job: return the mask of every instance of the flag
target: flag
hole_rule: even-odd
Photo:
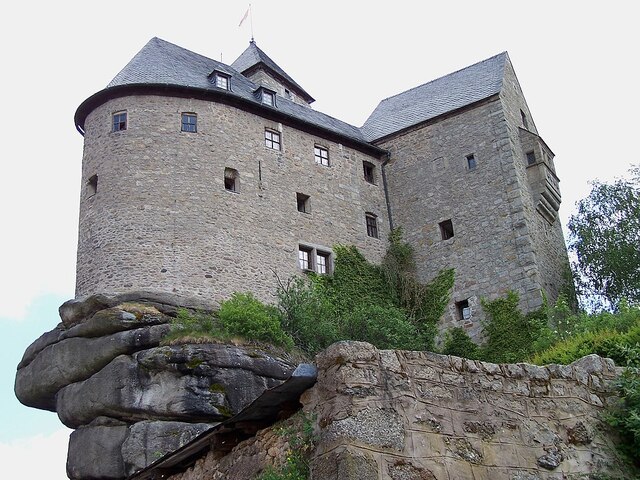
[[[245,21],[249,14],[250,8],[251,7],[249,7],[242,18],[239,24],[239,28],[241,26],[244,21]]]

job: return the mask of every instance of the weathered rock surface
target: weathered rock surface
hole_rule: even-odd
[[[611,384],[620,371],[611,360],[592,355],[566,366],[500,365],[423,352],[380,350],[362,342],[339,342],[317,355],[318,381],[300,397],[306,417],[313,422],[316,436],[315,450],[311,454],[311,480],[554,480],[562,478],[638,478],[620,457],[615,445],[616,433],[602,420],[603,406],[614,400]],[[280,466],[290,453],[286,438],[279,443],[273,441],[283,427],[275,426],[258,432],[255,437],[239,444],[225,457],[211,451],[183,472],[170,476],[168,480],[253,479],[270,466]],[[301,432],[303,427],[285,426],[286,431]]]
[[[203,344],[160,346],[160,341],[170,328],[170,323],[180,304],[199,308],[203,305],[168,295],[139,292],[120,295],[94,295],[85,299],[73,300],[60,307],[62,323],[43,335],[27,348],[16,373],[15,392],[19,400],[26,405],[57,412],[63,423],[75,429],[70,438],[67,467],[69,477],[76,480],[122,479],[182,445],[243,408],[267,389],[281,383],[295,370],[295,364],[267,353],[256,347],[241,347],[229,345]]]

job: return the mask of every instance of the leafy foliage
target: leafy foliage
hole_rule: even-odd
[[[490,301],[483,300],[482,305],[489,319],[484,325],[485,332],[487,339],[481,350],[481,357],[485,360],[496,363],[514,363],[524,360],[533,353],[534,342],[546,325],[545,307],[525,315],[520,310],[518,306],[519,300],[519,295],[511,290],[506,297]]]
[[[278,306],[282,315],[284,329],[292,336],[299,347],[312,354],[338,340],[346,339],[367,341],[381,348],[432,349],[436,332],[436,323],[446,308],[450,291],[453,285],[453,270],[442,271],[429,285],[422,285],[415,279],[411,247],[401,241],[401,231],[392,231],[389,248],[381,266],[368,262],[355,246],[338,245],[333,248],[336,255],[333,276],[308,275],[305,279],[293,278],[281,283],[278,293]]]
[[[222,302],[217,315],[221,326],[228,335],[238,335],[246,338],[273,343],[278,346],[293,347],[293,339],[283,331],[278,309],[269,305],[265,305],[254,297],[251,293],[234,293],[230,299]]]
[[[627,362],[627,366],[616,384],[616,389],[620,399],[619,404],[612,408],[608,417],[609,423],[616,428],[622,437],[621,447],[637,465],[640,465],[640,342],[632,347],[625,347]]]
[[[569,247],[577,255],[578,263],[576,267],[580,274],[579,278],[583,300],[595,299],[596,306],[609,305],[614,307],[624,298],[634,302],[640,302],[640,167],[631,168],[631,179],[619,179],[612,184],[594,182],[589,196],[579,202],[577,213],[571,217],[568,226],[570,233]]]
[[[464,358],[473,359],[479,359],[480,353],[478,345],[474,343],[464,329],[459,327],[455,327],[446,331],[444,338],[444,344],[441,352],[446,355],[452,355]]]

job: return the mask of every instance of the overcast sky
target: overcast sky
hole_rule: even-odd
[[[638,47],[634,2],[544,1],[529,2],[476,0],[443,2],[408,1],[382,2],[325,0],[321,2],[253,0],[252,17],[237,27],[249,4],[233,0],[180,2],[156,0],[94,2],[62,1],[4,2],[2,9],[0,34],[3,72],[0,82],[4,114],[0,117],[4,156],[0,185],[0,210],[3,228],[0,237],[0,327],[7,345],[2,348],[0,454],[6,472],[17,478],[63,480],[67,433],[53,414],[22,407],[12,393],[15,367],[28,344],[58,323],[57,306],[73,296],[82,138],[73,125],[73,112],[84,99],[103,88],[153,36],[230,64],[248,45],[252,25],[257,44],[315,98],[314,108],[360,127],[380,100],[507,50],[540,134],[553,151],[563,197],[561,216],[564,226],[577,200],[589,194],[591,179],[609,180],[625,174],[631,164],[640,162],[635,144],[640,106],[637,83]]]

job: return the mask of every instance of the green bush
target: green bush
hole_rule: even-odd
[[[636,465],[640,467],[640,342],[631,347],[623,347],[624,355],[627,360],[627,366],[615,385],[620,400],[618,404],[610,409],[608,417],[609,423],[616,428],[622,438],[620,448],[634,461]]]
[[[524,360],[532,354],[535,343],[546,326],[546,307],[525,315],[518,309],[519,295],[511,290],[506,297],[491,301],[482,301],[482,305],[488,317],[488,321],[484,324],[484,328],[487,341],[481,348],[480,357],[484,360],[496,363],[516,363]]]
[[[273,343],[275,345],[291,348],[294,340],[282,330],[280,314],[276,307],[264,304],[253,297],[252,293],[234,293],[230,299],[222,302],[217,315],[221,328],[229,335],[237,335],[249,339]]]
[[[480,354],[478,345],[474,343],[464,329],[460,327],[455,327],[445,332],[442,353],[446,355],[451,355],[469,359],[478,359]]]
[[[385,306],[377,305],[359,305],[343,317],[341,328],[341,337],[347,339],[368,342],[381,349],[401,349],[412,350],[419,349],[421,345],[415,326],[407,319],[406,315],[400,308],[390,305]]]
[[[176,317],[172,320],[169,333],[162,340],[162,344],[169,344],[179,339],[189,339],[190,341],[203,342],[216,341],[226,338],[226,335],[213,314],[199,311],[192,311],[185,308],[179,308]]]

